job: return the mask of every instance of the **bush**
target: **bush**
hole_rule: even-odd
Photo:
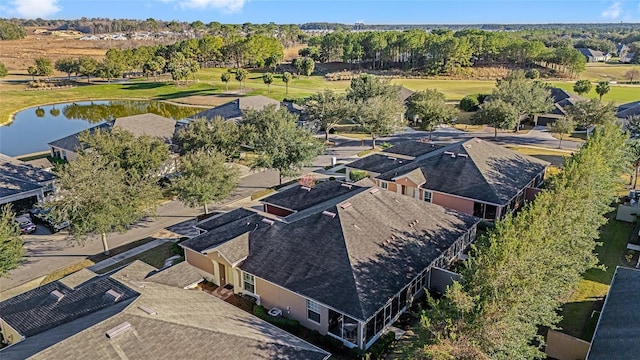
[[[525,76],[528,79],[538,79],[540,76],[540,72],[536,69],[530,69],[526,71]]]
[[[467,112],[477,111],[479,107],[480,103],[479,98],[480,94],[475,94],[473,95],[468,95],[462,98],[460,102],[460,109]]]
[[[383,359],[385,354],[388,352],[391,346],[395,341],[395,333],[391,331],[381,337],[368,349],[366,353],[369,360]]]
[[[354,182],[356,182],[365,178],[368,177],[368,172],[363,170],[351,170],[349,174],[349,179]]]
[[[253,308],[253,314],[257,317],[270,323],[284,330],[295,334],[299,329],[300,323],[296,320],[290,319],[280,316],[276,317],[269,315],[264,307],[256,304]]]
[[[380,144],[380,148],[382,149],[386,149],[392,147],[393,145],[387,142],[384,142]]]

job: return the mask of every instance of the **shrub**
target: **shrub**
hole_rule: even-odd
[[[536,69],[530,69],[526,71],[525,76],[528,79],[538,79],[540,76],[540,72]]]
[[[395,341],[395,333],[391,331],[386,334],[382,336],[367,350],[366,354],[366,358],[370,360],[383,359],[385,354],[388,352],[391,346]]]
[[[365,178],[368,177],[368,172],[363,170],[351,170],[349,174],[349,179],[354,182],[356,182]]]
[[[300,323],[296,320],[290,319],[280,316],[276,317],[269,315],[264,307],[256,304],[253,308],[253,314],[257,317],[270,323],[284,330],[292,333],[296,333],[299,329]]]
[[[387,142],[384,142],[380,144],[380,148],[382,149],[386,149],[392,147],[392,144],[391,144]]]
[[[475,94],[473,95],[468,95],[462,98],[460,102],[460,109],[467,112],[477,111],[479,107],[480,103],[479,99],[478,99],[480,95],[479,94]]]

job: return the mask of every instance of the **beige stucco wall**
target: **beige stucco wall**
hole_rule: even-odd
[[[13,344],[22,340],[23,338],[19,333],[4,321],[5,320],[0,319],[0,328],[2,331],[2,335],[5,340],[9,345]],[[0,358],[2,358],[1,354]]]
[[[466,199],[456,197],[440,193],[433,192],[432,199],[432,203],[436,204],[465,213],[473,215],[474,207],[474,201]]]
[[[54,151],[56,151],[60,153],[60,157],[62,160],[62,152],[65,151],[66,153],[66,157],[67,161],[73,161],[77,159],[78,155],[76,152],[71,151],[55,147],[51,147],[52,156],[54,155]]]
[[[547,334],[546,345],[546,354],[558,360],[568,360],[585,359],[591,343],[554,330],[549,330]]]
[[[199,253],[185,247],[185,258],[188,263],[201,271],[201,272],[206,279],[212,281],[215,274],[213,261],[205,255]]]
[[[261,300],[261,305],[268,309],[276,307],[282,310],[283,316],[300,321],[301,325],[313,330],[317,330],[323,335],[327,333],[328,329],[328,309],[321,305],[321,318],[320,325],[307,319],[307,306],[306,299],[299,295],[284,289],[260,278],[255,278],[256,285],[255,289]]]

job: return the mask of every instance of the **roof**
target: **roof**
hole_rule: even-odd
[[[37,190],[42,188],[42,186],[31,182],[23,181],[10,177],[0,174],[0,198],[2,198],[18,194],[29,191]]]
[[[427,143],[419,141],[404,141],[384,150],[380,153],[375,153],[353,162],[346,165],[350,168],[381,174],[408,163],[415,159],[423,156],[444,146],[439,144]]]
[[[0,317],[20,334],[27,337],[36,335],[59,325],[75,320],[92,313],[109,307],[119,302],[125,301],[139,295],[134,291],[109,277],[100,277],[73,289],[65,285],[60,281],[54,281],[6,300],[0,303]],[[115,298],[106,293],[112,290],[122,296]],[[59,300],[51,293],[55,291],[64,296]]]
[[[0,154],[0,173],[5,176],[22,181],[36,183],[40,183],[52,181],[55,179],[55,175],[49,172],[39,169],[21,161],[3,154]]]
[[[591,49],[589,48],[577,48],[577,50],[581,52],[584,56],[589,57],[594,57],[592,58],[598,57],[602,57],[606,56],[606,54],[600,51]]]
[[[527,155],[523,155],[490,142],[475,138],[452,144],[439,149],[421,159],[379,175],[377,179],[388,181],[413,171],[419,168],[426,179],[426,183],[421,186],[421,188],[485,202],[498,205],[506,205],[539,174],[544,170],[549,163]]]
[[[202,221],[195,226],[201,229],[207,231],[214,229],[231,222],[256,214],[257,212],[243,208],[239,208],[229,212],[220,214],[209,218]]]
[[[586,360],[619,360],[637,358],[640,353],[640,303],[638,299],[638,292],[640,288],[640,270],[618,267],[615,273],[594,333],[589,352]]]
[[[85,130],[75,133],[48,143],[49,146],[71,151],[76,152],[81,148],[81,144],[78,138],[81,133],[85,131],[89,131],[92,134],[99,130],[102,131],[106,131],[110,129],[113,125],[113,121],[109,122],[103,123]]]
[[[58,281],[71,289],[78,287],[97,276],[97,274],[86,268],[82,269],[64,277]]]
[[[407,88],[403,86],[400,90],[400,100],[404,103],[409,97],[415,93],[414,91]]]
[[[115,119],[113,126],[131,132],[137,137],[144,135],[162,139],[168,142],[172,140],[173,138],[176,126],[176,121],[162,116],[151,113],[123,117]]]
[[[393,145],[393,146],[383,150],[382,152],[389,154],[390,157],[394,154],[406,156],[415,158],[429,153],[438,149],[445,145],[436,144],[428,142],[420,141],[405,141]]]
[[[199,113],[191,117],[193,119],[203,118],[210,120],[218,116],[224,118],[225,120],[240,119],[243,115],[243,111],[252,110],[260,111],[269,105],[280,105],[279,101],[260,95],[251,96],[241,97],[237,99]]]
[[[199,272],[186,262],[183,261],[177,264],[160,270],[148,276],[146,279],[156,283],[181,288],[186,288],[202,281],[203,279]]]
[[[207,231],[205,233],[190,239],[183,241],[180,245],[195,251],[203,252],[217,246],[246,232],[253,227],[256,220],[262,218],[255,212],[241,208],[229,212],[220,216],[212,218],[210,222],[203,223]]]
[[[244,219],[241,224],[230,223],[215,230],[215,235],[203,234],[199,238],[208,239],[210,250],[240,236],[248,236],[250,253],[239,267],[245,271],[303,296],[314,300],[347,314],[355,319],[366,320],[425,269],[458,239],[469,231],[480,220],[472,216],[387,191],[372,192],[354,185],[358,190],[305,209],[305,216],[299,216],[302,212],[272,223],[263,222],[259,215]],[[196,243],[201,248],[206,248],[194,238],[181,243],[187,248]],[[286,221],[294,216],[296,221]],[[415,226],[409,225],[417,220]]]
[[[616,115],[617,118],[626,119],[635,116],[639,116],[640,114],[640,105],[637,106],[633,107],[632,107],[622,111],[617,112]]]
[[[308,187],[297,185],[289,189],[278,192],[261,200],[262,203],[274,205],[283,208],[295,211],[299,211],[313,206],[342,195],[353,192],[360,188],[348,184],[337,181],[325,181],[312,187]]]
[[[308,343],[273,326],[234,306],[201,291],[183,289],[154,282],[149,279],[138,282],[136,288],[140,295],[125,308],[114,315],[97,322],[93,321],[91,326],[53,343],[36,353],[31,359],[59,359],[72,357],[77,358],[85,357],[89,354],[97,359],[141,359],[145,358],[164,359],[186,358],[193,359],[229,359],[233,358],[260,359],[286,358],[319,360],[328,358],[330,354]],[[19,352],[30,345],[28,339],[0,352],[2,359],[35,354]],[[130,277],[124,275],[142,270],[140,266],[134,265],[137,269],[127,272],[117,272],[108,279],[115,282],[130,283]],[[105,336],[107,332],[127,322],[131,327],[120,335],[109,338]]]
[[[619,112],[622,111],[623,111],[640,106],[640,99],[639,101],[635,101],[619,105],[617,109]]]

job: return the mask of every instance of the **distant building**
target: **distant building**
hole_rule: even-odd
[[[280,106],[284,107],[290,112],[299,116],[302,115],[303,109],[301,106],[291,102],[282,102],[260,95],[241,97],[237,99],[207,110],[201,112],[189,118],[190,120],[203,118],[209,121],[213,120],[216,117],[220,117],[228,121],[232,121],[239,123],[242,119],[243,113],[250,110],[256,111],[260,111],[270,105]]]
[[[550,89],[551,97],[554,103],[554,107],[549,113],[536,115],[535,120],[536,125],[541,126],[545,126],[556,121],[556,120],[564,118],[568,115],[567,108],[576,104],[577,102],[586,100],[585,98],[579,95],[560,88],[554,87]]]
[[[585,57],[588,63],[589,62],[605,62],[611,59],[611,54],[605,53],[597,50],[593,50],[588,48],[577,48],[577,50],[581,52]]]

